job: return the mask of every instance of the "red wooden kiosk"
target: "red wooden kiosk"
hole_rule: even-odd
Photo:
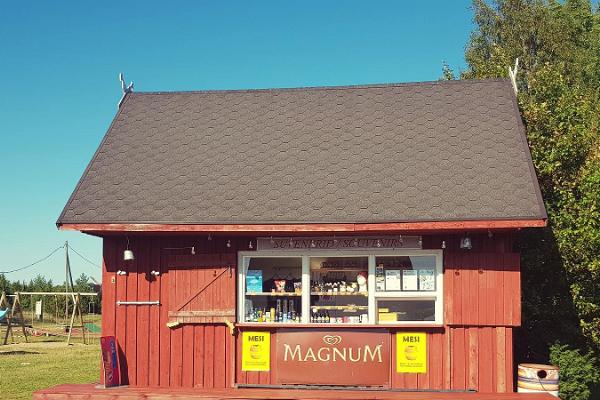
[[[58,220],[59,228],[103,237],[103,334],[116,336],[123,388],[104,389],[91,385],[67,385],[37,392],[33,398],[142,398],[152,392],[155,396],[274,398],[515,398],[514,333],[520,322],[520,256],[515,241],[521,229],[546,226],[546,216],[513,90],[508,79],[341,87],[231,91],[127,93],[110,128]]]

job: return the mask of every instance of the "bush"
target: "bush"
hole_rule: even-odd
[[[550,362],[560,368],[560,398],[564,400],[585,400],[598,398],[598,386],[600,383],[600,366],[597,360],[590,351],[582,355],[579,350],[573,349],[567,345],[556,343],[550,347]]]

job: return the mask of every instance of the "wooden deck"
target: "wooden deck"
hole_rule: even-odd
[[[151,400],[181,400],[185,399],[222,400],[232,399],[245,400],[273,399],[278,400],[326,400],[337,399],[360,400],[490,400],[555,400],[556,398],[548,394],[486,393],[442,392],[408,392],[371,390],[367,391],[349,390],[316,390],[252,388],[224,389],[183,389],[161,388],[142,388],[124,387],[105,389],[93,384],[66,384],[34,392],[33,400],[136,400],[140,399]]]

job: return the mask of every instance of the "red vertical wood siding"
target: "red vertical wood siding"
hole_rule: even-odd
[[[158,237],[141,235],[128,238],[137,260],[126,263],[122,258],[126,241],[124,236],[108,236],[103,241],[103,334],[116,336],[120,348],[123,382],[134,386],[191,387],[216,388],[231,387],[233,383],[273,384],[277,383],[277,371],[263,372],[242,372],[237,341],[224,324],[185,324],[173,329],[167,328],[168,312],[188,298],[193,297],[181,310],[207,308],[222,309],[235,306],[237,250],[247,250],[248,238],[230,238],[232,246],[226,247],[226,238],[216,238],[210,241],[204,236],[166,236]],[[513,328],[520,325],[520,290],[519,255],[512,250],[513,234],[503,233],[490,237],[483,235],[473,237],[473,250],[465,251],[459,250],[460,235],[424,236],[424,248],[437,249],[445,242],[444,261],[444,328],[412,330],[428,332],[428,372],[424,374],[400,374],[395,372],[395,359],[392,365],[392,387],[406,389],[471,389],[483,392],[513,392]],[[233,279],[222,279],[194,298],[195,291],[215,277],[213,272],[231,264]],[[161,306],[115,306],[118,301],[160,301]],[[196,256],[189,255],[189,250],[165,250],[195,245]],[[117,270],[126,270],[128,275],[116,275]],[[160,271],[158,276],[150,275],[151,270]],[[273,351],[276,341],[274,336],[272,341]]]

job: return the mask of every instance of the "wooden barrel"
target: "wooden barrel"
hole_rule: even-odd
[[[559,385],[559,368],[551,365],[535,364],[518,364],[518,392],[523,393],[549,393],[557,397],[558,397]]]

